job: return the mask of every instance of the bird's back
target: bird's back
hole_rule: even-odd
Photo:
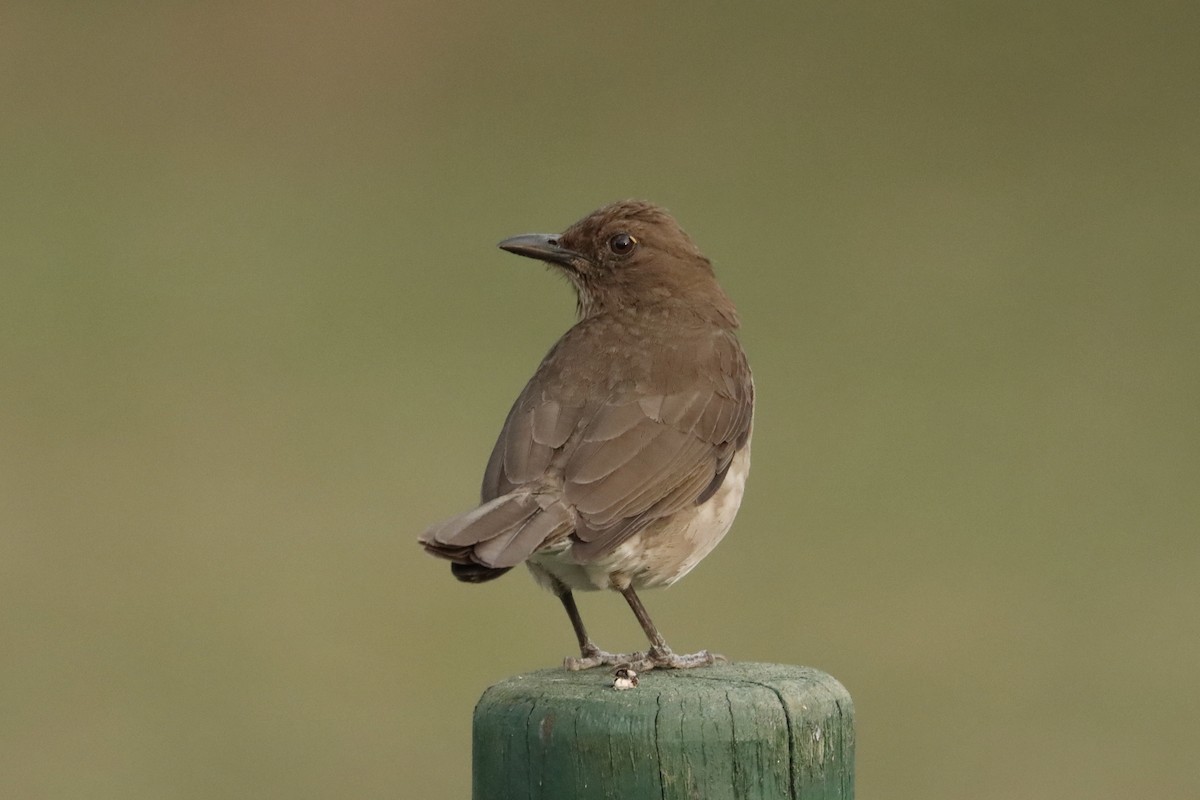
[[[733,331],[676,304],[665,303],[653,308],[640,308],[588,318],[575,325],[552,348],[511,409],[494,448],[483,480],[482,499],[486,502],[519,489],[558,494],[574,516],[574,556],[583,559],[596,558],[655,521],[708,499],[719,489],[734,456],[749,440],[753,403],[753,386],[747,361]],[[617,340],[620,349],[603,345]]]

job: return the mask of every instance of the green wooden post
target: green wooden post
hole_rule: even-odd
[[[853,704],[848,692],[833,677],[811,668],[771,664],[738,663],[680,671],[643,672],[638,687],[620,692],[612,688],[612,672],[600,670],[579,672],[551,669],[511,677],[485,691],[475,709],[473,739],[473,797],[477,800],[579,800],[610,798],[623,800],[813,798],[853,799],[854,755]]]

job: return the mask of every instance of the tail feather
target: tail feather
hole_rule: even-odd
[[[574,528],[574,522],[570,510],[557,495],[517,491],[494,499],[472,510],[430,527],[420,538],[420,542],[429,553],[453,562],[454,575],[461,580],[476,582],[491,579],[524,561],[544,543],[564,536]]]
[[[451,563],[451,571],[455,578],[461,581],[471,583],[483,583],[499,577],[508,572],[510,568],[493,569],[474,563]]]
[[[483,541],[513,530],[523,524],[539,506],[529,493],[517,494],[513,493],[496,498],[470,511],[458,515],[428,528],[420,538],[421,542],[427,545],[433,544],[443,548],[468,548]]]
[[[570,514],[562,504],[557,503],[537,508],[520,525],[474,545],[473,560],[491,567],[512,567],[523,562],[544,543],[570,531],[573,527]]]

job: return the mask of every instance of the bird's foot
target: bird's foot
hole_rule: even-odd
[[[705,650],[691,654],[676,654],[667,646],[653,646],[644,656],[643,660],[631,662],[630,666],[636,670],[646,671],[652,669],[687,669],[705,666],[710,666],[718,662],[724,662],[728,660],[722,655]]]
[[[630,666],[635,669],[641,668],[633,665],[643,663],[649,655],[641,652],[628,654],[610,653],[602,650],[590,643],[582,648],[580,657],[565,657],[564,662],[564,668],[570,671],[577,671],[589,669],[601,666]]]
[[[648,651],[625,654],[605,652],[591,643],[582,649],[580,657],[568,657],[564,659],[564,668],[570,671],[579,671],[602,666],[625,667],[642,672],[658,669],[687,669],[711,665],[728,660],[723,656],[706,650],[691,654],[676,654],[668,647],[652,646]]]

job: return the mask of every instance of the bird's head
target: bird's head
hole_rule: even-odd
[[[731,301],[717,283],[711,264],[666,210],[647,201],[624,200],[600,208],[558,234],[522,234],[500,242],[501,249],[547,262],[563,271],[576,289],[580,319],[621,309],[675,302],[730,328],[737,326],[737,316]]]

